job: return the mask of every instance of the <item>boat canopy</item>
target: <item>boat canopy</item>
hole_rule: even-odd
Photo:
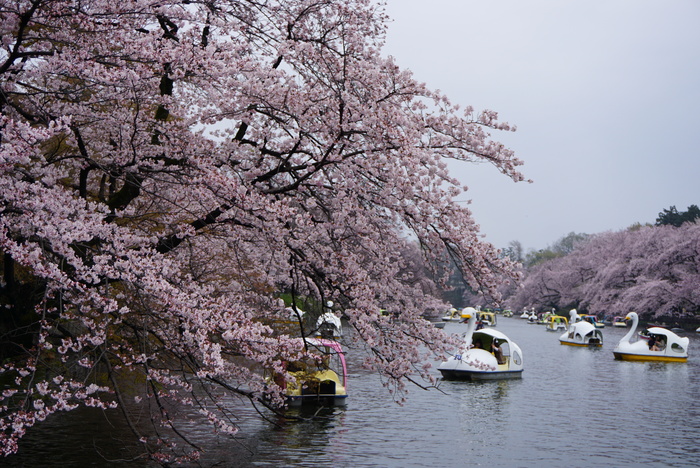
[[[309,346],[313,348],[313,351],[316,351],[322,354],[332,354],[338,357],[342,368],[343,387],[347,387],[347,369],[345,357],[342,347],[337,341],[321,338],[307,338],[306,341]],[[328,348],[334,351],[330,353],[321,348]]]
[[[667,337],[673,337],[673,338],[677,337],[677,334],[667,329],[659,327],[652,327],[645,330],[647,331],[646,335],[659,335]]]

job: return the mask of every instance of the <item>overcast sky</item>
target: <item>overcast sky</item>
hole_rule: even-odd
[[[500,119],[519,127],[516,133],[492,133],[493,138],[508,145],[526,163],[520,169],[534,184],[516,183],[487,165],[463,165],[453,172],[470,189],[465,198],[472,200],[471,208],[485,238],[501,249],[516,239],[527,250],[545,248],[571,232],[592,234],[623,229],[635,223],[654,223],[660,211],[673,205],[684,212],[690,204],[700,205],[700,3],[696,0],[418,0],[388,0],[387,13],[392,17],[384,54],[394,56],[401,67],[412,70],[416,79],[444,92],[455,103],[498,111]]]

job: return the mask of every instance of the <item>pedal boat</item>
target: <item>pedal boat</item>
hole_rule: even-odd
[[[602,347],[603,343],[603,337],[602,332],[591,323],[587,321],[582,321],[578,315],[576,309],[572,309],[570,312],[569,328],[565,333],[560,336],[559,340],[562,345],[585,347]]]
[[[566,317],[557,315],[552,315],[547,318],[545,324],[545,331],[551,331],[566,330],[568,327],[568,320]]]
[[[492,328],[486,328],[475,331],[477,312],[474,308],[467,308],[462,311],[462,316],[467,319],[468,325],[463,344],[456,353],[438,366],[443,378],[447,380],[492,380],[521,378],[523,370],[523,356],[520,347],[501,332]],[[493,353],[489,351],[495,341],[501,352]]]
[[[627,327],[627,323],[624,319],[623,317],[615,316],[613,319],[612,323],[613,327],[625,328]]]
[[[584,315],[582,319],[594,325],[595,328],[605,328],[605,323],[601,321],[599,321],[597,316],[593,315]]]
[[[626,321],[631,320],[632,324],[631,328],[621,340],[613,351],[615,359],[629,361],[687,362],[688,357],[689,337],[680,337],[672,331],[661,327],[651,327],[647,329],[649,338],[655,337],[657,341],[661,343],[660,350],[651,350],[649,344],[649,340],[639,339],[630,343],[630,339],[635,335],[639,320],[637,313],[631,312],[625,318]]]
[[[478,316],[478,320],[480,320],[483,325],[487,327],[495,327],[497,323],[497,317],[495,313],[491,312],[485,312],[477,311]]]
[[[307,338],[306,341],[310,351],[322,358],[314,362],[308,359],[303,361],[288,362],[287,371],[293,379],[282,382],[288,406],[300,406],[304,403],[345,404],[347,397],[347,369],[345,357],[342,347],[337,341],[319,338]]]
[[[450,308],[447,312],[442,318],[441,316],[441,321],[446,322],[459,322],[463,319],[460,311],[454,308]]]

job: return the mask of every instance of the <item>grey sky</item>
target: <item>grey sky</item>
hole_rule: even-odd
[[[525,163],[521,170],[534,184],[515,183],[489,166],[463,165],[453,173],[471,189],[465,198],[472,200],[471,208],[487,239],[498,247],[506,247],[510,241],[519,240],[526,250],[545,248],[570,232],[593,233],[623,229],[635,223],[653,223],[660,211],[673,205],[684,212],[690,204],[700,204],[699,176],[700,42],[700,1],[694,0],[430,0],[388,0],[387,11],[391,17],[385,54],[395,56],[400,67],[412,70],[416,79],[444,92],[455,103],[498,111],[500,119],[518,126],[516,133],[493,133],[493,138],[510,146]]]

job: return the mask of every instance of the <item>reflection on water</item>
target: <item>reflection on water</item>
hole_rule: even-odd
[[[117,411],[111,410],[106,412],[93,408],[80,408],[67,413],[58,413],[31,430],[20,443],[20,453],[4,459],[0,458],[0,466],[7,467],[45,468],[88,467],[103,467],[120,468],[149,466],[142,458],[134,458],[138,451],[138,445]]]
[[[700,415],[696,403],[700,397],[700,337],[691,333],[691,355],[687,364],[615,361],[611,352],[626,329],[604,328],[605,346],[594,349],[561,346],[558,341],[559,333],[551,333],[517,318],[500,318],[497,326],[523,348],[525,367],[523,379],[485,382],[441,381],[438,391],[411,390],[407,404],[400,406],[393,402],[375,374],[359,369],[357,355],[350,354],[349,398],[345,407],[291,409],[289,414],[299,419],[260,419],[252,409],[240,408],[242,433],[235,439],[214,438],[202,427],[200,437],[210,437],[211,443],[201,465],[223,467],[415,467],[438,466],[536,467],[645,466],[684,467],[697,466]],[[25,458],[25,466],[47,466],[37,462],[60,452],[92,445],[93,436],[77,435],[65,421],[35,437],[24,446],[26,452],[41,454],[37,459]],[[463,333],[464,324],[448,323],[446,332]],[[139,463],[103,464],[99,466],[145,466]]]

